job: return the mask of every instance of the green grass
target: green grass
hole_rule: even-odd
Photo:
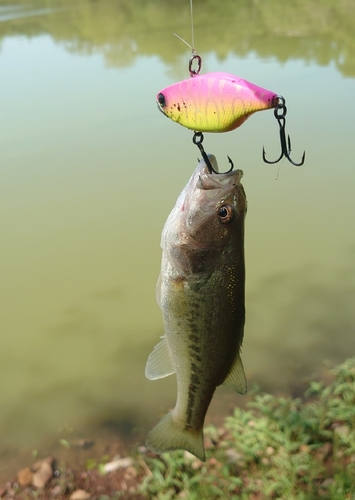
[[[143,478],[138,491],[151,500],[170,500],[174,499],[209,500],[228,498],[232,500],[257,500],[261,499],[314,500],[318,499],[341,500],[355,500],[355,357],[332,371],[334,379],[327,387],[319,382],[311,382],[304,399],[281,398],[259,393],[244,411],[236,407],[233,416],[227,418],[222,429],[210,427],[205,430],[208,453],[207,463],[203,463],[188,453],[179,451],[156,456],[143,456],[139,460]]]

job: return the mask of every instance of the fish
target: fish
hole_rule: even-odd
[[[244,171],[238,169],[225,173],[218,173],[218,164],[214,155],[207,156],[216,173],[211,173],[204,160],[200,161],[186,186],[181,193],[163,228],[161,239],[162,257],[160,274],[157,285],[157,300],[162,311],[165,333],[148,358],[145,371],[146,377],[152,381],[175,373],[177,382],[177,398],[175,408],[163,417],[147,436],[146,447],[157,454],[178,449],[188,450],[202,461],[206,460],[204,445],[203,427],[206,413],[217,386],[223,384],[242,394],[246,393],[246,379],[240,353],[244,333],[245,307],[244,221],[247,208],[246,196],[241,180]]]
[[[258,111],[274,108],[277,106],[279,96],[273,92],[265,89],[236,76],[221,72],[213,72],[192,77],[174,84],[161,90],[156,97],[158,109],[167,117],[185,127],[198,132],[211,132],[218,133],[231,131],[242,125],[250,115]]]

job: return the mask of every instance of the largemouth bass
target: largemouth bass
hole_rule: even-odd
[[[241,78],[227,73],[215,72],[196,76],[176,83],[160,91],[156,97],[158,108],[166,116],[178,123],[192,130],[202,132],[225,132],[233,130],[242,125],[249,116],[258,111],[274,108],[278,102],[278,95]]]
[[[244,222],[247,204],[244,189],[241,183],[243,173],[240,169],[223,174],[209,173],[206,163],[201,160],[165,223],[161,238],[162,256],[161,271],[157,287],[157,299],[163,313],[165,334],[149,356],[146,367],[147,379],[155,380],[176,373],[177,381],[177,400],[175,408],[158,423],[147,436],[146,447],[157,453],[183,448],[205,461],[203,426],[206,413],[217,386],[224,384],[244,395],[246,391],[246,381],[240,353],[244,330],[245,314],[244,298],[245,282],[244,249]],[[214,169],[218,172],[218,165],[214,156],[208,155]]]

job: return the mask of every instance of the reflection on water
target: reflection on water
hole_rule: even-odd
[[[328,270],[322,277],[322,270],[316,266],[308,266],[297,270],[273,275],[263,280],[257,288],[249,295],[249,316],[248,329],[253,332],[252,337],[246,340],[245,349],[250,351],[251,358],[249,364],[254,379],[262,381],[262,385],[267,389],[279,388],[291,386],[297,389],[305,379],[305,375],[310,376],[319,371],[322,364],[330,366],[354,351],[355,315],[353,306],[355,294],[355,254],[353,249],[347,256],[343,255],[344,260]],[[277,370],[265,370],[265,356],[272,365],[277,365]],[[264,329],[260,330],[260,324],[264,324]]]
[[[155,106],[155,92],[181,77],[187,77],[188,50],[172,35],[173,31],[189,40],[189,2],[70,2],[0,2],[0,110],[0,129],[1,319],[1,399],[0,430],[4,451],[33,447],[46,440],[56,440],[67,425],[80,434],[99,434],[102,427],[113,432],[145,431],[174,401],[175,381],[171,378],[153,383],[144,379],[145,359],[162,333],[162,319],[154,297],[160,259],[160,232],[168,213],[195,166],[197,152],[191,141],[192,133],[163,118]],[[278,129],[271,111],[257,114],[238,130],[227,134],[205,136],[206,149],[224,163],[227,153],[242,170],[249,203],[246,231],[247,282],[247,323],[243,356],[248,379],[270,390],[297,389],[305,378],[323,369],[325,359],[334,364],[354,352],[354,230],[353,105],[355,64],[354,57],[354,6],[348,2],[300,1],[291,4],[279,1],[246,2],[195,1],[196,40],[203,56],[203,71],[229,71],[285,96],[288,104],[288,126],[296,159],[306,149],[306,165],[298,170],[283,162],[280,168],[263,165],[260,152],[264,143],[271,158],[278,152]],[[210,415],[223,411],[242,399],[222,389],[213,403]]]
[[[297,59],[326,66],[332,61],[344,75],[355,75],[355,43],[353,34],[355,29],[355,5],[347,0],[340,0],[335,3],[331,0],[300,0],[290,3],[274,0],[260,1],[240,0],[236,6],[235,0],[225,0],[223,5],[215,0],[194,0],[196,41],[203,41],[197,44],[204,53],[213,51],[221,61],[229,55],[244,56],[252,52],[260,58],[275,58],[281,62]],[[58,0],[49,4],[42,0],[14,1],[0,0],[0,21],[8,21],[1,26],[0,37],[17,35],[38,36],[48,32],[57,43],[63,43],[67,49],[86,55],[95,52],[103,53],[108,64],[115,66],[125,66],[133,64],[139,56],[157,55],[170,67],[174,67],[186,52],[186,47],[170,35],[177,30],[186,40],[190,40],[190,9],[188,1],[174,0],[167,3],[156,0],[132,2],[128,0],[91,2],[87,1]]]

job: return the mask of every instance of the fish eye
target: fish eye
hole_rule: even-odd
[[[234,214],[233,207],[229,205],[224,205],[219,208],[219,213],[218,211],[219,218],[222,223],[227,223],[231,221],[233,217]]]
[[[161,107],[164,107],[166,104],[165,98],[164,94],[160,93],[159,93],[157,97],[158,102]]]

